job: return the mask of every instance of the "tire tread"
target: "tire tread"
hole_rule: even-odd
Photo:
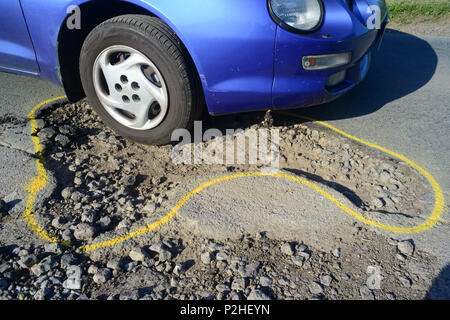
[[[125,25],[138,31],[158,41],[174,62],[179,72],[186,94],[187,107],[190,112],[186,112],[184,121],[187,127],[191,127],[195,119],[198,118],[204,107],[204,97],[196,68],[187,50],[183,45],[181,41],[175,33],[170,27],[157,17],[144,15],[123,15],[109,19],[98,25],[92,32],[118,25]],[[89,35],[83,46],[82,53],[90,46]],[[163,144],[169,142],[166,137],[163,141],[155,141],[154,144]]]

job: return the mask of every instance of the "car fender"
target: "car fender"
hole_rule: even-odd
[[[269,15],[266,2],[258,0],[227,0],[210,0],[206,1],[194,0],[187,2],[183,0],[121,0],[136,5],[148,11],[162,20],[175,32],[191,55],[201,80],[208,108],[211,114],[220,114],[256,110],[260,110],[263,105],[270,109],[273,77],[273,68],[275,37],[277,27]],[[59,66],[57,48],[60,29],[68,15],[67,8],[73,5],[80,6],[90,1],[82,0],[46,0],[45,5],[39,5],[36,0],[22,0],[23,9],[36,50],[36,55],[41,67],[41,78],[62,84],[58,74]]]
[[[162,0],[126,0],[126,1],[146,8],[170,26],[180,39],[189,52],[195,64],[201,80],[208,108],[211,114],[220,114],[256,110],[260,110],[262,105],[270,108],[273,77],[273,67],[275,38],[277,26],[270,17],[266,3],[259,0],[230,0],[226,1],[218,0],[210,0],[206,1],[194,0],[187,2],[183,0],[166,1]]]

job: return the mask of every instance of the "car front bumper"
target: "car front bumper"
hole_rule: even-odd
[[[272,109],[284,109],[304,107],[322,104],[334,100],[350,90],[362,81],[368,73],[372,53],[381,43],[384,32],[388,22],[388,14],[381,24],[381,28],[370,30],[355,17],[349,15],[350,19],[332,28],[324,25],[322,32],[307,36],[294,34],[279,28],[277,34],[277,43],[275,65],[275,73],[272,98]],[[348,64],[337,67],[318,70],[305,70],[302,61],[303,57],[311,55],[325,55],[351,52],[351,58]],[[330,79],[334,78],[338,80],[330,85]]]

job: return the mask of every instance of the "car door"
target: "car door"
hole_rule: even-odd
[[[0,70],[6,70],[32,73],[36,73],[39,71],[34,50],[32,43],[23,14],[20,2],[19,0],[0,0]]]

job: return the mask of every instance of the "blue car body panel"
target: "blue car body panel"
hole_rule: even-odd
[[[0,68],[7,71],[12,71],[35,74],[39,71],[33,46],[28,31],[19,1],[15,0],[2,1],[0,5],[0,22],[1,26],[0,31]]]
[[[374,45],[380,32],[376,29],[370,30],[363,24],[369,18],[366,1],[356,0],[360,5],[359,9],[355,4],[355,9],[352,13],[343,0],[327,0],[323,24],[322,28],[315,33],[304,35],[294,34],[279,27],[277,34],[276,57],[274,70],[275,74],[274,79],[272,108],[277,109],[294,108],[300,106],[304,107],[319,104],[333,100],[352,88],[362,80],[368,59],[364,59]],[[301,62],[304,55],[319,55],[342,52],[351,52],[352,56],[350,63],[341,67],[321,70],[303,70]],[[326,90],[325,85],[328,76],[347,69],[345,84],[335,91]]]
[[[312,34],[294,34],[278,26],[271,18],[265,0],[170,0],[122,0],[141,7],[163,20],[174,30],[189,52],[195,64],[202,83],[209,112],[213,115],[256,110],[292,108],[322,103],[334,99],[358,83],[367,60],[366,55],[374,45],[380,31],[367,29],[363,22],[366,17],[367,0],[356,0],[356,12],[350,12],[344,0],[325,0],[325,14],[322,27]],[[72,5],[81,5],[90,1],[82,0],[9,0],[0,2],[0,18],[3,11],[22,7],[25,20],[7,18],[8,26],[1,20],[0,43],[7,42],[10,37],[16,38],[17,42],[0,47],[0,65],[9,67],[3,62],[7,61],[16,68],[61,85],[58,56],[58,36],[67,16],[67,8]],[[304,55],[343,52],[352,50],[352,60],[350,64],[339,68],[316,71],[306,71],[302,69],[301,60]],[[347,87],[332,93],[324,88],[325,81],[331,74],[344,69],[348,70],[346,79]],[[9,34],[8,29],[15,29],[16,36]]]

